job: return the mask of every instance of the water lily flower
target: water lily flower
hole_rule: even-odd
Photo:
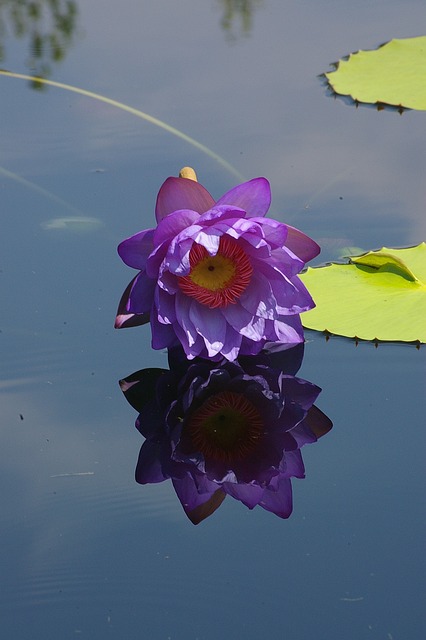
[[[239,354],[257,354],[267,342],[279,342],[291,346],[303,341],[303,331],[299,314],[315,306],[311,296],[297,275],[308,261],[320,252],[319,246],[302,232],[281,222],[265,217],[271,203],[271,189],[268,181],[262,177],[253,179],[230,190],[216,202],[204,187],[193,179],[169,177],[164,183],[158,194],[155,211],[157,226],[143,231],[123,241],[118,248],[119,255],[128,266],[139,270],[125,291],[119,305],[115,326],[119,328],[151,322],[153,349],[171,348],[181,343],[188,359],[198,357],[235,360]]]
[[[184,510],[194,524],[212,514],[228,494],[251,509],[257,505],[283,518],[288,518],[292,510],[291,477],[304,478],[305,472],[300,449],[304,444],[314,442],[331,428],[331,421],[313,404],[321,390],[317,386],[269,365],[262,355],[245,358],[244,367],[237,361],[217,363],[199,359],[182,366],[171,362],[172,370],[144,369],[120,382],[127,399],[140,412],[135,425],[146,439],[140,451],[136,472],[136,481],[142,484],[155,483],[170,478]]]

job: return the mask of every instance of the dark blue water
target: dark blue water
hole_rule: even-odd
[[[333,421],[334,429],[317,443],[303,448],[307,478],[294,481],[294,513],[286,521],[258,508],[251,512],[230,497],[212,517],[195,528],[186,518],[169,483],[141,487],[134,482],[134,469],[142,439],[134,427],[135,413],[122,396],[117,380],[143,367],[167,367],[167,354],[149,349],[149,327],[115,331],[112,327],[118,300],[131,275],[116,255],[116,245],[125,237],[152,224],[155,198],[162,181],[188,163],[196,168],[201,182],[218,197],[239,180],[212,158],[152,124],[99,101],[52,87],[36,92],[23,80],[0,77],[0,273],[1,531],[2,630],[12,639],[105,638],[195,639],[284,637],[294,640],[419,640],[424,637],[424,416],[425,350],[411,345],[362,344],[309,332],[300,375],[323,388],[317,404]],[[246,179],[264,174],[272,183],[274,217],[298,226],[324,246],[319,261],[337,258],[347,247],[372,248],[413,244],[425,239],[424,197],[424,114],[355,109],[328,97],[316,76],[340,56],[362,47],[371,48],[392,37],[418,36],[426,17],[424,2],[252,2],[251,27],[246,33],[237,13],[229,32],[220,27],[225,2],[148,2],[80,2],[74,39],[62,64],[52,66],[51,79],[100,93],[154,115],[195,138],[231,163]],[[27,74],[28,40],[7,37],[2,67]]]

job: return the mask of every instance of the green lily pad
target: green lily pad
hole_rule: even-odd
[[[351,258],[348,264],[332,263],[323,267],[309,268],[300,276],[312,295],[317,306],[301,316],[303,326],[306,328],[359,339],[370,340],[412,342],[426,343],[426,242],[414,247],[403,249],[382,248],[378,251],[373,251]]]
[[[421,110],[426,110],[426,36],[421,36],[405,39],[394,39],[375,50],[369,51],[359,51],[338,62],[336,70],[325,74],[330,86],[336,94],[352,97],[355,102],[374,104],[378,106],[390,105],[401,109],[406,108]]]

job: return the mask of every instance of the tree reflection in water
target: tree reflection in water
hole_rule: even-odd
[[[28,42],[29,56],[25,63],[34,76],[45,77],[50,76],[52,63],[58,63],[64,59],[71,44],[77,23],[78,9],[76,2],[72,0],[0,0],[0,63],[4,63],[6,59],[6,39],[11,36]],[[33,87],[42,88],[41,83],[34,82]]]
[[[251,31],[252,27],[252,17],[256,8],[261,5],[261,0],[220,0],[220,3],[223,9],[223,13],[221,21],[221,25],[230,39],[235,39],[234,24],[239,16],[240,22],[240,27],[241,31],[244,35],[248,35]]]

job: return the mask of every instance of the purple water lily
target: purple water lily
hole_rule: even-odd
[[[136,422],[137,428],[146,439],[141,449],[136,470],[136,480],[141,484],[161,482],[169,477],[188,517],[196,524],[211,514],[228,494],[251,509],[257,505],[283,518],[288,518],[292,510],[291,477],[304,478],[304,467],[300,450],[304,444],[313,442],[331,428],[330,420],[313,404],[321,390],[315,385],[269,365],[262,355],[245,359],[244,366],[237,362],[216,363],[199,360],[185,366],[173,366],[171,370],[150,369],[137,372],[119,383],[129,402],[140,412]]]
[[[264,178],[257,178],[233,188],[216,202],[204,187],[192,179],[171,177],[164,182],[157,197],[156,212],[157,227],[145,230],[123,241],[117,249],[126,265],[140,270],[125,291],[120,302],[115,325],[119,328],[151,322],[153,349],[162,349],[182,345],[188,359],[196,357],[235,360],[239,354],[257,354],[267,342],[278,342],[292,346],[303,341],[303,331],[299,314],[314,307],[313,300],[297,275],[308,261],[319,253],[319,246],[302,232],[283,223],[265,217],[271,202],[270,183]]]

